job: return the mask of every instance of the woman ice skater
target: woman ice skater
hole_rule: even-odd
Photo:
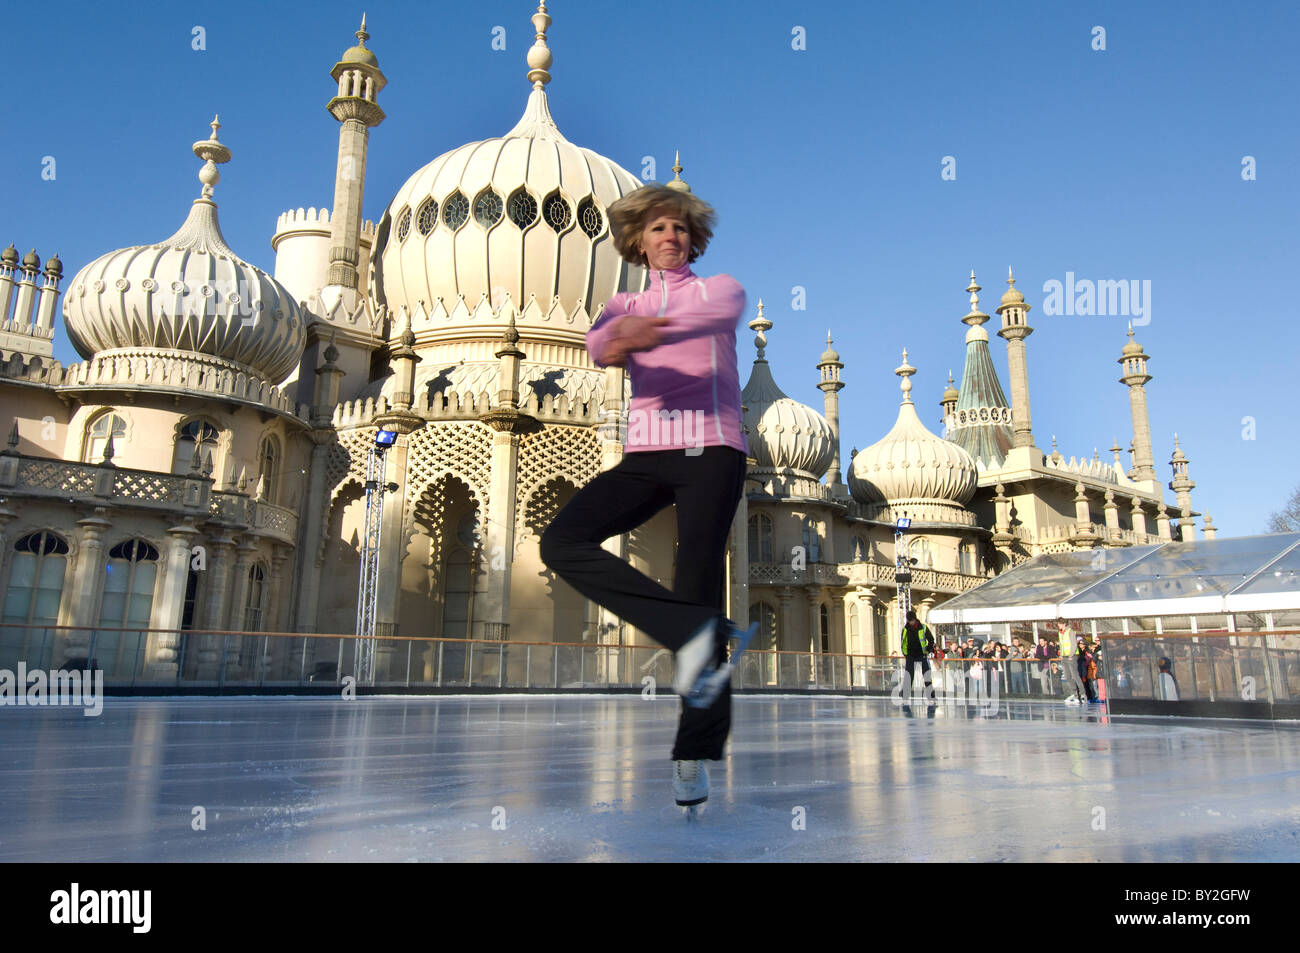
[[[578,592],[619,616],[676,654],[674,687],[684,700],[673,752],[675,801],[684,808],[702,804],[709,797],[705,760],[720,760],[731,723],[730,666],[726,659],[728,639],[735,629],[722,612],[726,539],[744,486],[747,450],[743,430],[735,329],[745,309],[745,290],[727,274],[700,279],[689,267],[705,250],[712,235],[715,211],[692,193],[650,184],[610,205],[609,215],[616,248],[627,261],[649,267],[650,281],[646,292],[615,294],[587,335],[587,348],[597,366],[625,366],[633,389],[623,461],[586,484],[555,518],[541,539],[541,560]],[[677,506],[677,561],[671,592],[602,548],[604,540],[637,528],[670,504]]]

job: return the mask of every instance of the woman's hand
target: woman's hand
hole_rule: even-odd
[[[619,323],[615,337],[611,344],[606,356],[606,363],[615,366],[623,366],[627,354],[635,352],[649,350],[659,345],[663,337],[661,328],[671,322],[669,318],[654,316],[625,316]]]

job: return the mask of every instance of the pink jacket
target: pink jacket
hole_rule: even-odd
[[[745,309],[745,290],[728,274],[699,279],[687,265],[675,270],[652,270],[648,290],[640,293],[619,293],[612,297],[586,337],[588,351],[598,366],[607,366],[606,348],[614,337],[619,320],[626,316],[664,316],[671,321],[660,329],[664,339],[654,349],[628,354],[625,365],[631,379],[633,395],[627,421],[626,452],[686,449],[688,454],[701,452],[704,446],[724,445],[748,453],[743,431],[735,329]]]

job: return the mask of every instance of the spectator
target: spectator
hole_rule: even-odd
[[[1097,703],[1099,699],[1096,689],[1096,668],[1092,652],[1085,637],[1079,636],[1076,641],[1076,667],[1080,680],[1084,686],[1088,704]]]
[[[1172,671],[1172,660],[1162,655],[1158,660],[1157,696],[1158,700],[1175,701],[1180,700],[1176,679]]]
[[[1058,619],[1057,624],[1063,688],[1066,704],[1073,705],[1083,704],[1085,690],[1078,666],[1076,635],[1072,627],[1063,619]]]

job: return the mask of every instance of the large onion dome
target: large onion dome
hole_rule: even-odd
[[[391,314],[433,312],[439,299],[449,315],[462,297],[471,310],[485,297],[494,311],[503,305],[507,296],[521,312],[534,297],[542,315],[549,315],[556,300],[570,320],[581,309],[588,316],[618,291],[644,286],[644,268],[626,263],[615,249],[608,225],[607,206],[644,184],[612,160],[570,142],[560,132],[549,111],[546,90],[552,57],[544,38],[551,19],[542,4],[532,18],[537,37],[527,56],[532,89],[522,118],[506,135],[467,144],[441,155],[410,176],[393,197],[379,225],[369,292],[374,309],[385,304]],[[560,326],[521,314],[518,325],[556,328],[560,340],[580,345],[590,321]],[[494,338],[501,329],[487,329]]]
[[[759,300],[758,317],[747,324],[756,331],[757,355],[750,378],[741,393],[750,454],[757,462],[757,471],[796,471],[797,475],[819,480],[827,472],[834,455],[834,442],[831,427],[824,417],[812,408],[787,396],[774,381],[765,357],[766,333],[773,323],[764,317],[762,300]]]
[[[865,504],[882,504],[901,515],[914,515],[922,519],[970,522],[971,517],[962,507],[974,494],[977,482],[976,464],[970,454],[956,444],[932,434],[919,419],[910,397],[911,377],[917,370],[907,363],[907,354],[904,350],[902,365],[894,371],[902,378],[903,399],[895,425],[884,438],[857,454],[853,459],[849,475],[849,486],[853,497]]]
[[[103,255],[81,269],[73,278],[62,306],[70,339],[76,349],[85,359],[109,351],[170,350],[205,356],[210,365],[279,384],[297,365],[306,337],[298,304],[272,276],[239,258],[227,245],[219,227],[216,203],[210,199],[220,177],[216,164],[228,161],[232,153],[216,136],[221,123],[213,119],[211,138],[193,144],[194,153],[206,161],[198,176],[204,187],[178,232],[160,243],[123,249]]]

